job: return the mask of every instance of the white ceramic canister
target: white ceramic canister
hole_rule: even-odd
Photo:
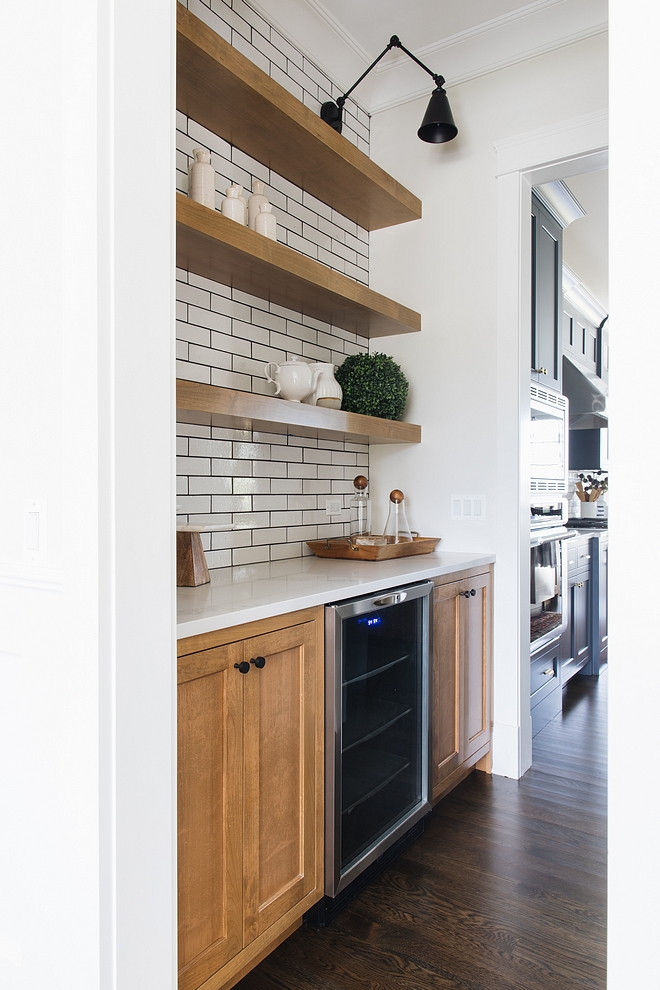
[[[267,380],[276,386],[275,395],[281,394],[284,399],[295,402],[299,402],[312,391],[315,383],[315,377],[309,364],[301,359],[295,357],[290,360],[279,365],[272,363],[267,364],[264,369]]]
[[[316,405],[327,408],[340,409],[343,395],[341,387],[334,377],[335,364],[318,362],[310,365],[313,373],[318,372],[314,389],[304,401],[309,404]]]
[[[221,205],[221,213],[226,217],[244,225],[245,223],[245,200],[241,197],[242,187],[239,185],[233,184],[226,189],[226,196]]]
[[[277,240],[277,225],[275,216],[272,212],[272,205],[268,202],[260,204],[259,211],[255,219],[255,228],[256,232],[262,234],[270,239]]]
[[[259,213],[261,205],[268,203],[268,199],[264,194],[264,182],[254,178],[252,185],[252,194],[248,200],[248,225],[252,231],[256,229],[255,224],[256,218]]]
[[[204,148],[194,148],[193,152],[194,158],[189,171],[189,198],[211,209],[215,209],[215,170],[211,162],[210,151]]]

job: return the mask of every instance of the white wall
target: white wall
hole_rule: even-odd
[[[460,136],[447,146],[424,145],[415,135],[425,109],[426,98],[377,114],[372,120],[372,157],[423,199],[423,220],[371,235],[371,286],[422,312],[423,333],[374,342],[375,348],[393,354],[411,381],[411,398],[404,418],[422,424],[422,444],[418,447],[373,449],[371,453],[371,486],[381,510],[392,487],[406,491],[410,525],[425,535],[441,535],[443,549],[485,550],[498,552],[500,577],[507,572],[507,587],[497,584],[495,621],[494,764],[496,772],[516,777],[530,764],[529,725],[524,725],[526,681],[512,652],[511,622],[522,620],[519,604],[517,511],[521,457],[518,446],[517,374],[511,375],[510,361],[518,360],[524,384],[529,356],[513,325],[498,328],[498,238],[504,218],[499,218],[495,142],[607,108],[607,40],[601,35],[448,90]],[[481,522],[451,521],[451,494],[485,494],[486,518]],[[502,450],[511,455],[505,468]]]
[[[174,183],[172,38],[173,10],[156,0],[140,3],[37,0],[8,8],[0,39],[5,149],[1,161],[4,198],[0,274],[2,296],[0,554],[0,986],[9,990],[174,987],[174,922],[173,401],[173,313],[172,196]],[[47,540],[36,557],[24,554],[22,522],[25,501],[35,498],[47,501]],[[135,183],[135,165],[147,160],[148,186]]]

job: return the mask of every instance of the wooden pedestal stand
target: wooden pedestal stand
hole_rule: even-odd
[[[210,582],[210,577],[199,532],[177,531],[177,587],[196,587]]]

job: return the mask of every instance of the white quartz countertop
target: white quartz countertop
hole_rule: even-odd
[[[494,562],[496,556],[489,554],[436,551],[429,554],[376,562],[322,559],[312,556],[279,561],[211,570],[211,583],[194,588],[177,588],[178,638],[183,638],[277,615],[375,592],[406,583],[423,580]]]

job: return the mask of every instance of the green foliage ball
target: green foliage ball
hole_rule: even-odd
[[[381,353],[347,355],[342,365],[337,368],[335,376],[343,391],[342,410],[392,420],[399,419],[403,413],[407,398],[409,385],[399,365],[388,355]]]

